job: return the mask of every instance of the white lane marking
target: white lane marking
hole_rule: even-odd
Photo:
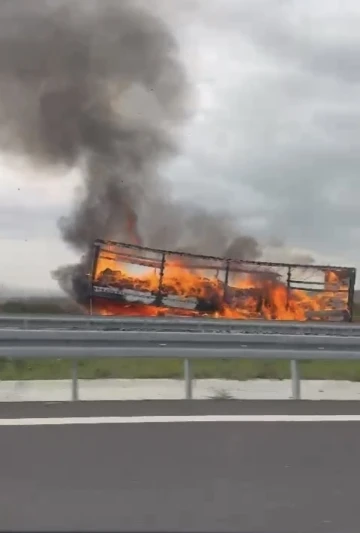
[[[290,422],[294,423],[299,422],[315,423],[328,422],[360,422],[360,415],[285,415],[276,414],[272,415],[217,415],[191,416],[143,416],[85,417],[26,418],[4,419],[0,419],[0,426],[32,426],[79,425],[134,424],[183,423],[239,423]]]

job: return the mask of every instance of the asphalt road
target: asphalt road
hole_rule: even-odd
[[[164,416],[191,415],[260,415],[277,414],[306,415],[360,415],[360,401],[336,401],[250,400],[163,400],[148,400],[140,401],[117,401],[55,402],[0,402],[0,419],[13,418],[48,417],[121,416],[151,416],[155,415]]]
[[[0,530],[165,531],[236,531],[240,533],[358,533],[360,521],[359,500],[359,465],[360,422],[322,423],[224,423],[206,423],[36,426],[0,427]],[[336,402],[152,402],[42,405],[32,404],[1,404],[0,418],[26,417],[117,416],[172,414],[253,414],[287,413],[360,414],[360,403]]]

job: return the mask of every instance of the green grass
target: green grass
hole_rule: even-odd
[[[99,378],[183,378],[183,365],[181,360],[145,359],[138,360],[130,359],[103,359],[95,360],[80,361],[78,373],[80,378],[94,379]],[[243,380],[260,378],[275,379],[284,379],[289,378],[289,362],[285,361],[227,360],[201,360],[193,363],[193,374],[195,378],[218,378]],[[53,361],[14,361],[0,360],[0,380],[51,379],[68,379],[71,375],[71,362],[63,360]],[[307,361],[300,363],[301,376],[305,379],[341,379],[355,381],[360,381],[360,361]]]

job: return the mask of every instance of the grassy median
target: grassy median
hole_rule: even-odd
[[[130,359],[103,359],[99,360],[79,361],[79,377],[88,379],[111,378],[169,378],[175,379],[183,377],[183,364],[181,360],[145,359],[138,360]],[[268,361],[246,360],[237,361],[233,360],[201,360],[193,363],[193,373],[195,378],[215,378],[245,380],[252,379],[284,379],[289,378],[289,361]],[[50,361],[14,361],[0,360],[0,380],[58,379],[65,379],[71,377],[71,363],[63,360]],[[305,361],[300,364],[301,376],[305,379],[331,379],[360,381],[360,362],[342,361]]]

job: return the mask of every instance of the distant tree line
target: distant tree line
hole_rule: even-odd
[[[27,298],[11,298],[0,303],[0,312],[12,314],[16,313],[21,314],[83,314],[84,310],[74,302],[68,298],[44,297],[31,297]]]

